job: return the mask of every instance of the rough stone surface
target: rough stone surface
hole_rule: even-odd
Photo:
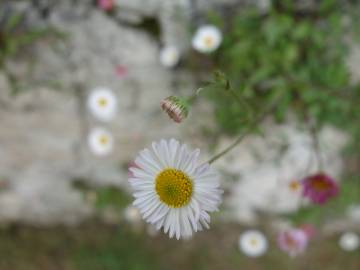
[[[299,180],[307,175],[314,173],[320,170],[324,170],[336,179],[342,171],[342,161],[340,153],[347,141],[347,136],[334,128],[326,127],[319,133],[319,158],[314,149],[314,143],[312,138],[309,134],[293,124],[276,125],[269,124],[264,130],[265,137],[251,136],[223,159],[218,162],[221,169],[234,175],[236,182],[230,184],[230,195],[227,199],[226,203],[233,219],[245,222],[254,222],[257,216],[255,212],[278,213],[291,213],[308,203],[302,199],[301,190],[292,190],[289,185],[291,181]],[[221,144],[226,145],[230,141],[225,138]],[[320,164],[318,158],[322,159]]]
[[[7,67],[18,79],[23,92],[15,97],[11,96],[9,83],[4,74],[0,74],[0,179],[2,189],[0,193],[0,222],[23,222],[42,225],[57,224],[75,224],[94,214],[93,207],[86,202],[80,192],[74,189],[71,181],[77,178],[84,179],[94,186],[114,185],[128,190],[126,165],[134,158],[137,152],[155,140],[174,137],[202,150],[201,160],[206,161],[210,155],[207,151],[209,142],[202,131],[213,128],[212,107],[202,99],[194,107],[189,118],[181,126],[172,122],[159,109],[159,100],[174,93],[187,94],[194,90],[192,76],[186,72],[167,70],[160,65],[158,55],[160,47],[165,44],[176,44],[184,51],[188,46],[189,37],[187,31],[190,18],[190,0],[117,1],[118,9],[112,17],[94,7],[91,1],[77,1],[77,5],[69,0],[59,1],[46,1],[53,6],[45,21],[41,19],[38,10],[31,13],[34,22],[50,24],[66,34],[63,39],[47,40],[39,43],[26,57],[7,62]],[[266,137],[250,136],[235,151],[214,165],[224,173],[224,184],[231,192],[226,204],[233,219],[251,222],[255,217],[255,212],[268,210],[271,202],[273,212],[287,212],[297,210],[300,200],[285,188],[275,188],[275,184],[289,181],[305,172],[309,161],[314,165],[310,136],[293,125],[276,126],[269,124],[265,131]],[[117,96],[119,108],[115,120],[105,124],[97,121],[88,113],[85,105],[87,94],[96,86],[110,87]],[[321,132],[321,146],[325,165],[335,177],[341,172],[340,150],[345,141],[343,135],[330,127]],[[105,158],[94,157],[88,150],[86,140],[89,130],[97,126],[106,126],[115,136],[115,148],[112,154]],[[143,30],[132,26],[139,24],[145,17],[156,17],[161,25],[162,33],[159,40]],[[199,9],[206,9],[217,5],[228,4],[235,1],[216,0],[210,1],[198,0]],[[130,74],[122,79],[116,77],[114,69],[119,64],[126,66]],[[218,148],[225,146],[231,139],[223,138]],[[37,58],[34,66],[28,58]],[[229,178],[234,178],[237,182],[231,184]],[[312,165],[308,172],[315,170]],[[259,1],[266,7],[265,1]],[[180,20],[174,18],[180,14]]]

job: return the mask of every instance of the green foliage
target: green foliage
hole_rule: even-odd
[[[225,33],[222,47],[214,59],[217,67],[225,72],[236,94],[258,111],[262,110],[277,97],[277,105],[274,111],[275,118],[279,121],[283,121],[290,111],[296,113],[301,120],[315,118],[319,124],[329,123],[342,127],[353,129],[354,124],[347,121],[350,117],[359,119],[359,110],[355,108],[359,101],[359,87],[350,87],[348,72],[345,64],[346,48],[343,41],[343,30],[341,26],[341,17],[335,1],[323,1],[319,9],[308,14],[299,12],[292,7],[292,1],[275,1],[272,10],[265,15],[251,9],[239,11],[230,21],[229,31]],[[216,119],[223,130],[231,134],[237,133],[246,126],[243,122],[243,116],[249,112],[247,106],[241,106],[234,98],[230,99],[224,92],[216,89],[208,93],[216,108]]]
[[[12,89],[12,93],[16,94],[24,89],[20,87],[17,79],[7,68],[6,64],[7,59],[13,58],[22,53],[23,54],[29,46],[41,38],[47,35],[52,34],[57,37],[63,37],[64,35],[58,31],[49,27],[45,28],[36,28],[27,26],[25,15],[22,13],[2,14],[0,11],[0,68],[8,78],[10,84]]]
[[[73,260],[75,263],[75,269],[94,270],[100,269],[115,270],[119,269],[140,270],[159,269],[159,266],[156,267],[155,259],[151,257],[151,251],[143,247],[143,238],[132,234],[130,231],[126,231],[122,228],[118,228],[111,236],[103,237],[99,236],[95,245],[94,244],[89,246],[85,241],[78,246],[76,251],[73,255]]]
[[[110,186],[102,187],[98,187],[96,188],[91,186],[83,179],[74,179],[73,183],[73,187],[83,193],[84,197],[90,192],[96,194],[95,207],[99,209],[102,209],[108,206],[114,207],[118,209],[122,209],[129,205],[131,201],[131,197],[125,192],[119,188]]]
[[[123,209],[130,204],[131,200],[130,196],[121,190],[117,188],[111,187],[104,187],[96,190],[97,197],[96,202],[96,207],[100,209],[110,205],[119,209]]]
[[[36,40],[43,35],[46,31],[43,29],[27,29],[21,24],[24,19],[24,15],[15,13],[11,15],[10,14],[9,18],[0,24],[0,64],[8,57],[12,57],[21,50],[25,46],[30,44]]]
[[[96,223],[86,223],[79,227],[66,228],[62,227],[42,228],[23,226],[0,230],[0,251],[2,255],[0,266],[0,270],[53,270],[57,269],[68,270],[154,270],[161,270],[165,269],[180,270],[187,269],[198,270],[202,269],[213,270],[223,269],[232,270],[245,269],[290,270],[301,270],[305,269],[318,270],[336,270],[341,269],[352,270],[359,269],[358,252],[344,252],[339,249],[336,238],[324,238],[318,237],[310,243],[309,248],[305,254],[298,258],[291,258],[277,248],[274,235],[268,235],[269,247],[267,254],[259,258],[249,258],[239,251],[237,242],[239,235],[245,228],[232,224],[212,227],[212,231],[199,233],[190,241],[173,241],[165,237],[148,238],[144,233],[135,235],[127,227],[111,227]]]

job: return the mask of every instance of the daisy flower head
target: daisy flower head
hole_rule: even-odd
[[[115,116],[117,108],[117,100],[113,92],[109,89],[105,87],[96,87],[90,94],[88,98],[88,107],[91,113],[100,120],[105,121],[109,121]]]
[[[360,244],[360,240],[359,236],[355,233],[351,232],[347,232],[342,234],[339,240],[339,246],[345,251],[353,251],[359,248]]]
[[[98,7],[104,11],[109,11],[113,9],[114,8],[114,4],[113,0],[97,0],[97,3]]]
[[[194,232],[200,231],[204,228],[209,228],[210,219],[209,212],[217,211],[221,200],[222,190],[219,189],[219,177],[217,172],[207,163],[198,166],[199,149],[190,152],[185,144],[181,144],[174,139],[152,142],[152,147],[141,151],[135,161],[138,167],[130,167],[134,177],[129,178],[130,184],[134,191],[133,195],[135,198],[133,205],[138,208],[144,220],[149,223],[154,225],[158,231],[163,227],[164,232],[169,234],[170,238],[176,236],[177,239],[190,237]]]
[[[180,53],[178,49],[176,47],[172,46],[167,46],[163,48],[162,48],[160,52],[160,63],[164,66],[170,68],[171,68],[177,65],[180,59]]]
[[[255,230],[248,230],[241,234],[239,240],[239,247],[242,252],[246,255],[250,257],[258,257],[264,254],[267,250],[268,246],[268,242],[266,238],[262,232]]]
[[[318,204],[324,204],[330,199],[338,194],[339,190],[338,184],[328,175],[321,173],[309,176],[302,180],[303,190],[303,196],[309,198],[313,203]]]
[[[289,254],[289,256],[294,257],[303,253],[305,250],[307,246],[308,242],[308,237],[304,230],[300,229],[290,229],[280,233],[278,236],[278,245],[281,250]]]
[[[293,180],[289,182],[288,185],[290,191],[293,192],[297,193],[298,192],[301,190],[301,183],[297,180]]]
[[[205,25],[201,27],[195,32],[195,33],[192,40],[192,45],[195,50],[201,53],[210,53],[216,50],[220,45],[222,41],[222,34],[220,30],[215,26],[211,25]]]
[[[188,101],[184,98],[179,97],[175,96],[169,96],[161,101],[160,103],[162,110],[168,114],[170,118],[174,120],[176,123],[180,123],[187,117],[189,113],[189,109],[190,105]]]
[[[127,207],[126,207],[124,211],[124,217],[126,221],[130,223],[137,224],[141,222],[142,221],[141,216],[138,209],[135,207],[131,205]]]
[[[88,137],[88,144],[91,151],[96,155],[100,156],[104,156],[112,152],[113,148],[113,137],[111,133],[105,129],[101,128],[94,128],[90,133]]]

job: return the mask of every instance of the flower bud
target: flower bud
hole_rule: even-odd
[[[189,111],[189,102],[184,98],[179,97],[175,96],[169,96],[161,101],[161,107],[169,116],[171,118],[177,123],[179,123],[183,121],[188,115]]]

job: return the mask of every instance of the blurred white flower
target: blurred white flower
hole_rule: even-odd
[[[105,129],[101,128],[94,128],[90,133],[88,137],[88,144],[91,151],[96,155],[103,156],[108,154],[112,152],[113,148],[113,137],[111,133]]]
[[[359,248],[360,244],[360,240],[359,236],[355,233],[351,232],[347,232],[343,234],[342,234],[339,240],[339,245],[343,250],[348,251],[353,251]]]
[[[196,31],[196,32],[194,36],[193,35],[192,44],[193,48],[199,52],[204,53],[210,53],[214,51],[220,46],[222,39],[222,34],[220,30],[216,27],[212,25],[206,25],[201,27]]]
[[[354,205],[356,204],[349,206],[346,211],[347,216],[353,221],[357,223],[360,223],[360,204]]]
[[[158,235],[159,233],[159,232],[155,227],[154,225],[150,224],[146,227],[146,231],[147,233],[150,237],[154,237]]]
[[[92,114],[100,120],[105,121],[109,121],[115,116],[117,107],[117,102],[116,98],[114,94],[110,89],[103,87],[98,87],[93,90],[88,99],[88,107]]]
[[[143,149],[135,160],[136,167],[129,167],[132,174],[129,181],[134,191],[135,200],[133,204],[139,209],[144,219],[149,223],[154,224],[157,230],[163,227],[165,233],[169,233],[170,238],[176,236],[176,239],[185,238],[204,228],[209,228],[210,218],[208,212],[217,211],[221,200],[222,190],[219,189],[219,177],[217,172],[211,168],[208,162],[198,166],[199,149],[190,152],[185,144],[181,145],[178,141],[172,139],[168,141],[164,140],[152,143],[152,149]]]
[[[262,232],[255,230],[248,230],[241,234],[239,240],[239,247],[242,252],[246,255],[250,257],[257,257],[263,255],[267,250],[268,246],[268,242],[266,238]]]
[[[124,211],[124,217],[126,221],[130,223],[134,223],[136,224],[141,222],[142,220],[139,210],[135,207],[131,205],[127,207],[126,207]]]
[[[178,49],[176,47],[172,46],[169,46],[162,48],[160,52],[160,61],[163,66],[171,68],[177,65],[180,59],[180,53]]]

